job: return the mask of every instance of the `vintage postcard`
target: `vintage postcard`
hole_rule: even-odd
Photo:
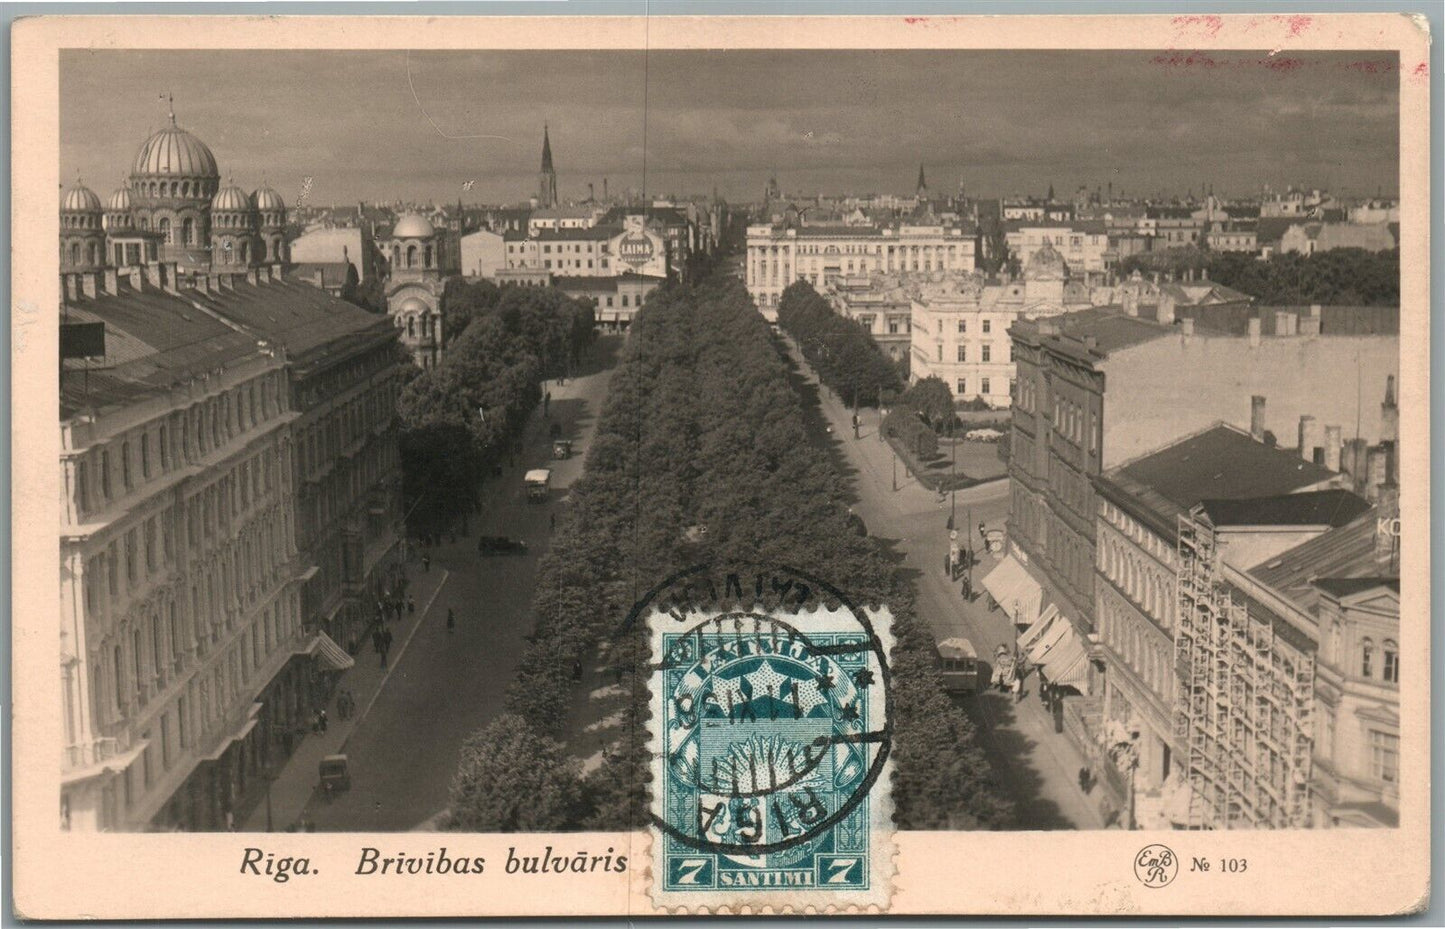
[[[13,856],[16,911],[35,918],[544,917],[760,914],[1378,915],[1417,912],[1430,902],[1429,40],[1427,23],[1406,15],[1249,16],[35,17],[13,28]]]

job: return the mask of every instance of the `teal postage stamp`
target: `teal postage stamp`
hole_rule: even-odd
[[[677,607],[653,610],[649,617],[653,675],[651,679],[652,814],[654,830],[652,892],[659,905],[695,909],[823,911],[887,907],[893,854],[889,706],[890,616],[885,609],[858,609],[835,595],[831,610],[812,598],[821,591],[818,582],[787,572],[791,595],[767,609]],[[740,589],[771,589],[777,578],[728,576],[722,584]]]

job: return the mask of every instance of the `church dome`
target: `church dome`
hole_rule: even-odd
[[[173,124],[150,136],[137,155],[133,168],[133,174],[140,176],[157,176],[219,179],[217,163],[210,149],[192,134]]]
[[[254,193],[253,198],[256,209],[266,211],[285,210],[285,205],[283,199],[276,191],[268,186],[263,186]]]
[[[1066,261],[1047,240],[1043,246],[1034,252],[1023,272],[1024,280],[1066,280],[1069,275],[1069,269]]]
[[[398,220],[392,232],[392,238],[432,238],[435,234],[435,230],[431,223],[423,216],[416,214],[407,214]]]
[[[212,209],[217,211],[248,212],[253,210],[254,206],[249,195],[240,187],[232,185],[220,190],[212,200],[211,205]]]
[[[127,187],[121,187],[114,192],[107,201],[107,209],[111,211],[127,211],[131,209],[133,205],[132,199],[130,191]]]
[[[62,210],[74,212],[98,212],[102,210],[101,201],[95,193],[83,185],[79,183],[67,192],[62,202]]]

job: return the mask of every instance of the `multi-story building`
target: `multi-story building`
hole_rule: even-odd
[[[747,232],[746,284],[754,300],[767,319],[776,319],[776,307],[784,289],[796,280],[806,280],[819,290],[829,275],[919,272],[971,272],[974,268],[975,236],[959,227],[902,224],[892,227],[833,225],[751,225]]]
[[[1110,244],[1108,233],[1102,220],[1080,220],[1070,224],[1044,226],[1029,222],[1010,223],[1005,236],[1011,258],[1017,260],[1020,268],[1028,266],[1035,252],[1047,246],[1060,254],[1076,277],[1084,278],[1089,275],[1101,276],[1108,268]]]
[[[220,189],[196,215],[135,214],[126,191],[143,184],[151,197],[194,196],[196,163],[215,161],[199,141],[173,126],[145,143],[141,171],[106,209],[106,247],[62,275],[61,470],[61,670],[67,753],[62,759],[61,824],[72,829],[224,828],[238,804],[261,784],[260,772],[292,751],[294,733],[307,724],[323,672],[344,670],[353,660],[325,631],[348,635],[349,627],[310,608],[312,582],[372,586],[395,539],[396,332],[384,319],[282,275],[284,206],[265,188],[251,196],[235,186]],[[180,233],[183,249],[202,225],[210,231],[209,268],[164,261],[164,236]],[[61,209],[92,211],[96,203],[71,191]],[[94,227],[62,222],[62,237]],[[333,557],[339,531],[343,561]]]
[[[908,358],[911,344],[912,286],[908,275],[892,275],[876,273],[867,275],[850,275],[830,276],[825,282],[823,294],[837,312],[862,326],[885,354],[896,362]]]
[[[1084,726],[1103,751],[1128,744],[1112,774],[1131,778],[1135,820],[1146,827],[1188,823],[1189,806],[1173,794],[1181,784],[1190,748],[1178,721],[1180,679],[1176,671],[1183,561],[1179,541],[1181,520],[1194,524],[1197,542],[1207,524],[1214,572],[1251,615],[1265,620],[1304,650],[1311,626],[1241,573],[1303,542],[1330,532],[1370,511],[1369,503],[1341,485],[1342,476],[1301,456],[1266,444],[1241,430],[1221,424],[1094,477],[1096,501],[1095,617],[1101,662],[1092,697],[1081,697],[1074,708],[1083,719],[1098,718],[1098,723]],[[1232,746],[1243,756],[1244,746]]]
[[[935,376],[945,380],[957,400],[980,399],[995,408],[1007,408],[1012,402],[1014,374],[1013,347],[1008,332],[1017,319],[1047,317],[1090,305],[1089,290],[1082,282],[1070,280],[1069,264],[1047,243],[1031,254],[1029,263],[1019,279],[988,283],[981,275],[934,275],[912,283],[910,380]]]
[[[68,829],[139,830],[156,827],[215,828],[271,750],[273,727],[290,727],[307,702],[305,668],[291,661],[305,646],[299,590],[303,571],[294,542],[295,505],[289,424],[294,419],[282,357],[194,304],[157,265],[153,273],[85,272],[67,279],[63,321],[103,332],[103,343],[84,348],[88,358],[64,361],[61,394],[61,671],[66,754],[62,761],[61,825]]]
[[[1266,429],[1264,404],[1291,426],[1310,416],[1301,444],[1325,462],[1333,429],[1360,423],[1359,439],[1343,443],[1340,468],[1356,479],[1369,468],[1367,450],[1385,434],[1381,419],[1365,415],[1363,398],[1372,384],[1380,384],[1399,371],[1399,334],[1367,335],[1321,333],[1316,316],[1289,318],[1312,322],[1308,329],[1287,327],[1266,338],[1259,317],[1248,318],[1246,332],[1208,330],[1195,320],[1150,319],[1113,307],[1098,307],[1034,320],[1022,319],[1012,327],[1017,384],[1013,399],[1008,530],[1013,574],[1026,574],[1084,635],[1093,631],[1096,502],[1091,477],[1219,421],[1250,428],[1251,434],[1283,444]]]
[[[570,297],[592,300],[595,306],[595,320],[597,325],[607,332],[626,332],[648,295],[663,284],[662,278],[632,274],[600,277],[577,276],[552,278],[549,282]]]
[[[1282,235],[1279,248],[1281,253],[1297,253],[1307,255],[1342,248],[1357,248],[1369,251],[1387,251],[1397,247],[1397,233],[1392,230],[1390,223],[1361,224],[1338,222],[1313,222],[1291,225]]]

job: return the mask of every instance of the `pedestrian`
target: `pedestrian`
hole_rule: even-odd
[[[425,572],[429,573],[431,559],[429,554],[424,554],[422,558],[423,568]]]
[[[388,653],[393,643],[393,635],[388,626],[383,632],[383,651]]]
[[[318,723],[320,732],[324,734],[327,730],[328,726],[328,716],[324,708],[318,711]]]
[[[453,608],[448,608],[446,622],[446,626],[449,633],[454,632],[455,622],[455,616]]]
[[[413,597],[409,594],[407,597],[407,610],[409,614],[415,614],[415,605]]]
[[[1016,674],[1013,679],[1011,687],[1016,704],[1022,700],[1024,693],[1023,689],[1022,676]]]
[[[552,513],[550,516],[550,530],[555,530],[556,524],[556,514]]]
[[[583,675],[583,668],[580,660],[575,660],[572,669],[573,682],[581,682]]]

